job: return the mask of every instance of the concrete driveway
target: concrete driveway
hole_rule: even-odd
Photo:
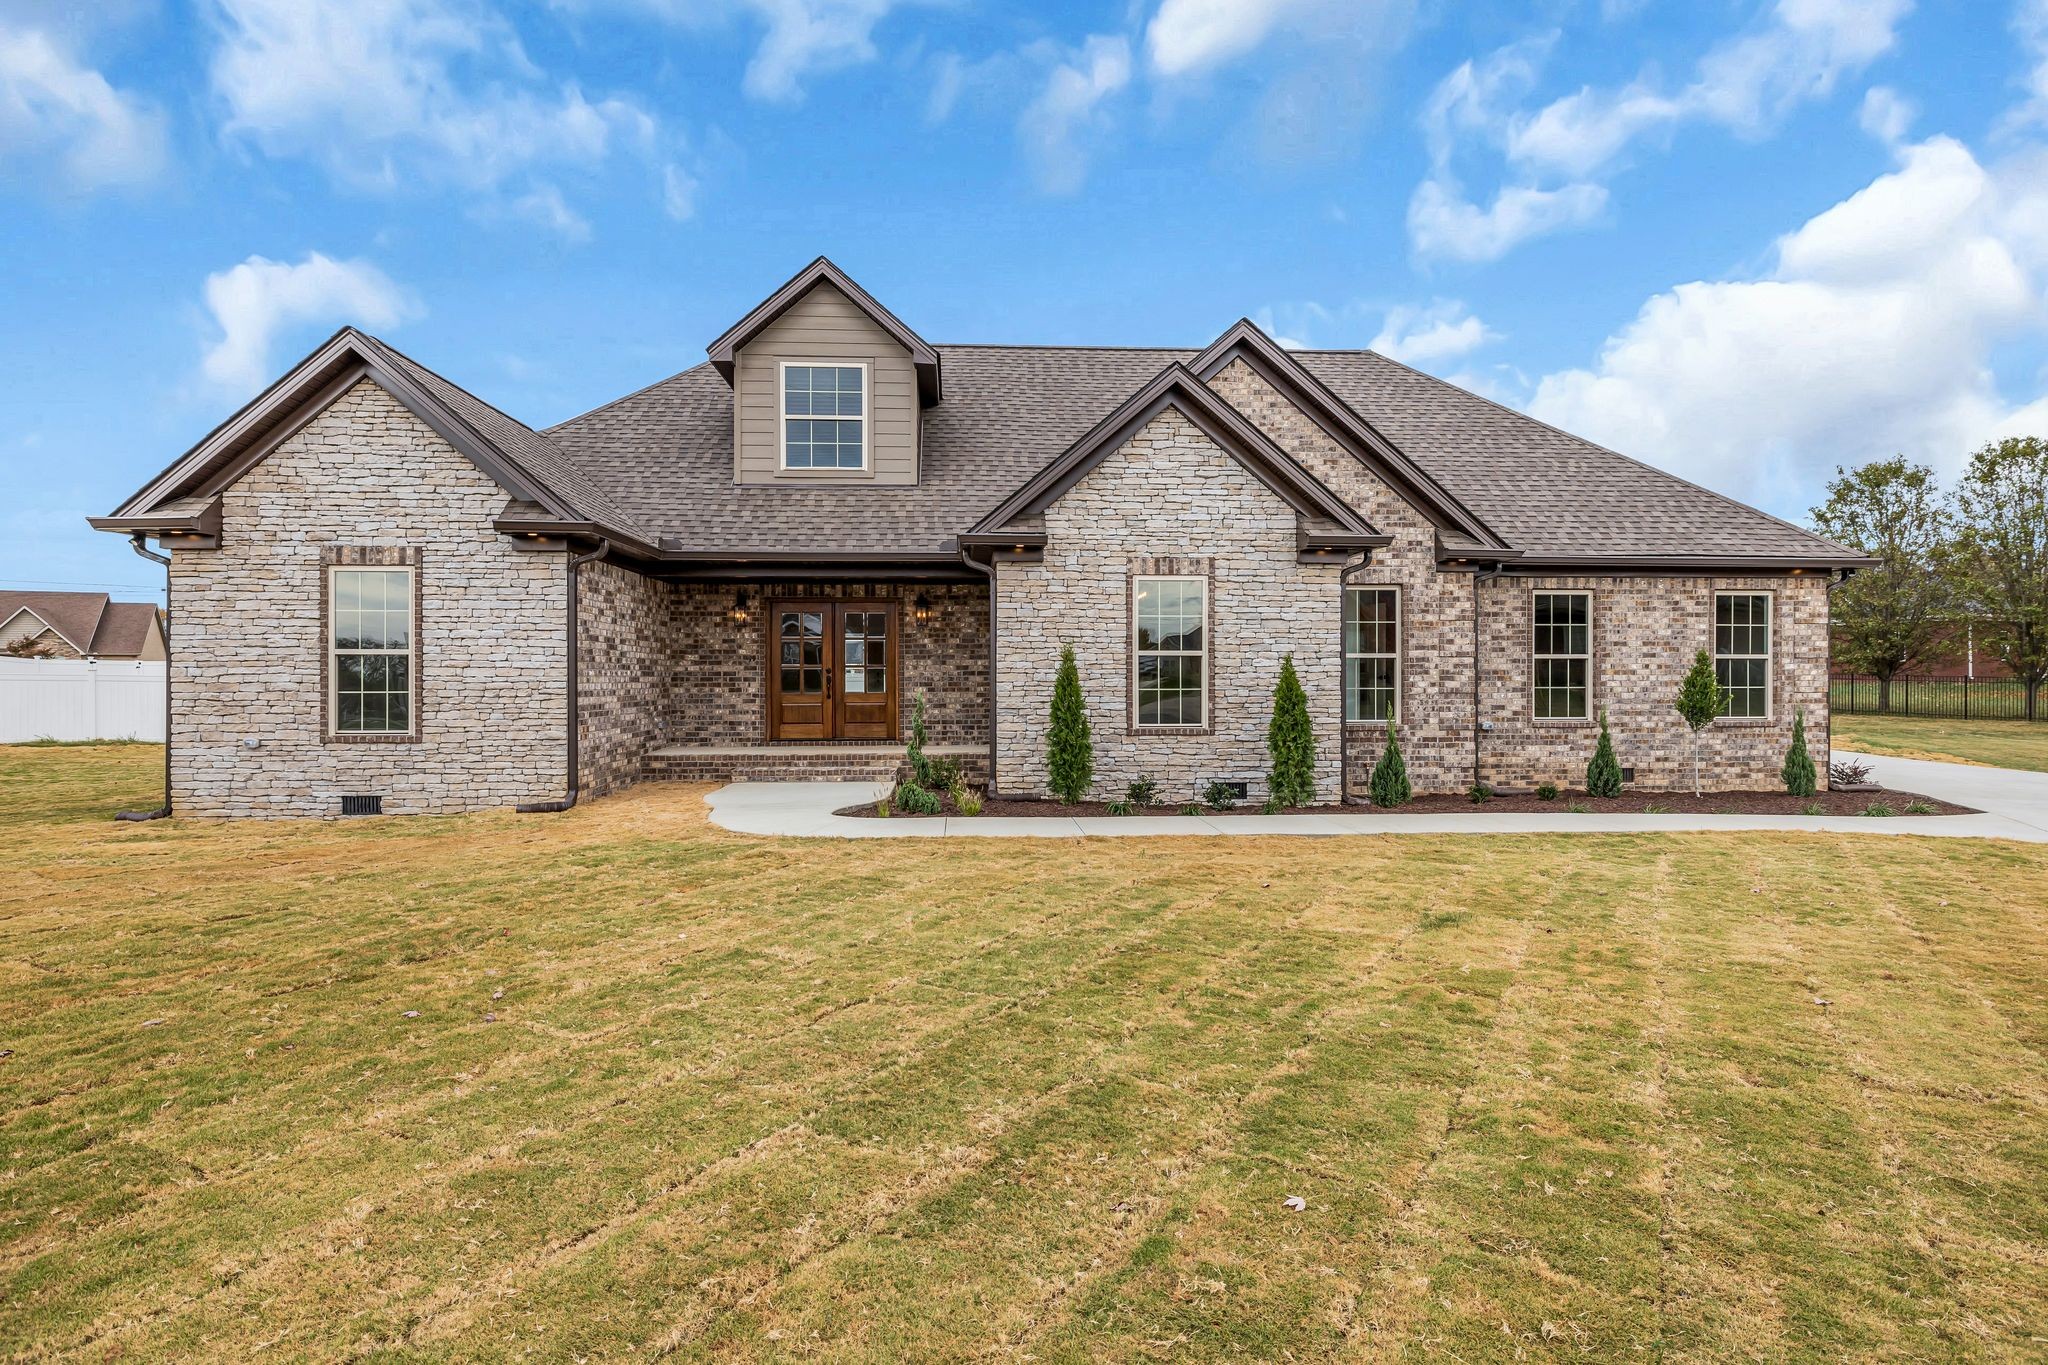
[[[732,783],[709,794],[712,823],[729,830],[754,834],[838,838],[1143,836],[1576,833],[1778,831],[1989,838],[2048,843],[2048,774],[1836,752],[1871,764],[1875,778],[1886,786],[1979,808],[1979,815],[1870,817],[1726,816],[1473,812],[1385,816],[1366,808],[1342,813],[1303,815],[1214,814],[1188,816],[876,819],[836,816],[837,809],[872,802],[887,794],[889,785],[864,782]]]

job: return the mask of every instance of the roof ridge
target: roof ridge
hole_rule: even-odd
[[[1648,462],[1615,450],[1517,409],[1368,348],[1362,351],[1336,352],[1343,354],[1366,354],[1436,385],[1464,395],[1497,410],[1660,477],[1694,490],[1744,512],[1755,514],[1830,548],[1849,554],[1857,553],[1793,522]]]

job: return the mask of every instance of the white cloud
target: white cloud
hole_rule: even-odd
[[[2036,280],[2048,257],[2036,219],[2048,187],[2039,158],[1989,171],[1953,139],[1938,137],[1899,150],[1899,167],[1779,240],[1774,268],[1760,279],[1684,283],[1648,300],[1634,319],[1605,342],[1594,366],[1551,374],[1537,384],[1529,410],[1541,418],[1715,487],[1796,510],[1831,466],[1901,452],[1947,469],[2014,416],[1997,391],[1990,364],[1992,348],[2007,336],[2048,323]]]
[[[1905,138],[1918,111],[1914,103],[1889,87],[1879,86],[1867,90],[1859,115],[1860,126],[1869,135],[1887,144],[1897,144]]]
[[[374,265],[364,260],[339,261],[314,251],[296,265],[253,255],[229,269],[208,275],[204,288],[205,302],[222,334],[202,358],[202,374],[213,384],[234,392],[253,392],[276,374],[274,348],[285,329],[299,329],[310,323],[353,324],[370,329],[391,328],[420,311],[410,296]]]
[[[696,212],[696,197],[699,187],[698,180],[672,162],[663,169],[663,204],[666,215],[675,221],[686,221]]]
[[[801,81],[811,74],[844,68],[872,60],[877,53],[871,36],[877,23],[893,9],[898,0],[747,0],[748,6],[768,24],[767,31],[745,73],[743,84],[748,96],[771,101],[792,101],[801,97]]]
[[[1438,300],[1424,307],[1398,306],[1387,310],[1379,332],[1368,345],[1372,350],[1405,364],[1422,365],[1461,357],[1499,338],[1499,334],[1468,312],[1463,302]]]
[[[1524,240],[1587,223],[1601,214],[1607,202],[1607,190],[1595,184],[1572,184],[1554,190],[1515,185],[1501,188],[1491,206],[1482,208],[1466,199],[1456,182],[1441,176],[1421,183],[1410,200],[1407,223],[1412,246],[1423,256],[1482,262],[1496,260]]]
[[[1508,158],[1528,170],[1586,178],[1610,165],[1635,139],[1695,118],[1707,120],[1751,135],[1763,133],[1796,104],[1829,94],[1840,77],[1867,65],[1893,47],[1896,26],[1911,8],[1911,0],[1779,0],[1768,19],[1756,30],[1715,45],[1699,61],[1691,84],[1666,92],[1660,81],[1647,73],[1619,90],[1582,89],[1531,114],[1514,115],[1507,129]]]
[[[219,42],[210,65],[211,83],[227,112],[225,131],[274,155],[303,155],[323,165],[339,181],[360,188],[388,190],[421,178],[477,191],[498,192],[508,180],[541,166],[593,170],[619,147],[650,151],[659,132],[654,118],[627,99],[589,100],[574,83],[552,84],[530,63],[510,25],[479,0],[352,0],[347,4],[308,4],[298,0],[216,0]]]
[[[590,240],[592,232],[589,222],[571,209],[556,186],[542,183],[508,201],[504,206],[504,216],[534,224],[570,242],[580,243]]]
[[[1086,134],[1102,125],[1101,103],[1125,87],[1131,79],[1132,67],[1129,42],[1122,36],[1092,35],[1074,52],[1053,66],[1039,93],[1020,117],[1019,132],[1040,186],[1052,193],[1070,193],[1079,189],[1087,174]]]
[[[1288,12],[1299,7],[1298,0],[1164,0],[1146,29],[1146,44],[1151,67],[1162,75],[1176,76],[1208,69],[1247,53],[1263,43]]]
[[[49,165],[65,188],[78,191],[149,181],[161,170],[166,155],[162,115],[140,96],[114,88],[101,74],[70,55],[44,30],[0,23],[0,166],[14,160],[22,170]]]
[[[2013,17],[2013,31],[2033,64],[2024,79],[2026,96],[2007,118],[2010,126],[2048,125],[2048,0],[2020,0]]]

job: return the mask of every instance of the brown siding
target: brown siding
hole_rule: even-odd
[[[910,484],[917,482],[920,417],[915,371],[908,353],[834,287],[820,283],[760,333],[735,357],[735,479],[742,483],[846,481]],[[869,471],[780,471],[779,373],[781,360],[865,361],[870,367],[869,424]]]

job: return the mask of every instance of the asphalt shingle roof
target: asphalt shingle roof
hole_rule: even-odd
[[[1196,350],[941,345],[945,401],[925,411],[920,483],[914,487],[735,485],[732,474],[732,389],[708,363],[541,432],[535,439],[581,474],[591,491],[621,513],[623,526],[649,539],[672,537],[681,549],[720,553],[816,550],[879,553],[939,552],[1171,362],[1193,360]],[[1475,513],[1510,546],[1529,554],[1840,556],[1843,549],[1785,522],[1367,351],[1295,352],[1302,365]]]

